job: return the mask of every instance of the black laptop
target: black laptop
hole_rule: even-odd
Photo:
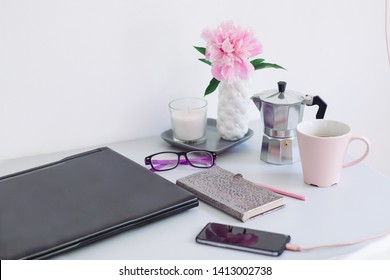
[[[146,224],[199,205],[195,196],[169,181],[127,158],[108,148],[99,148],[49,164],[6,176],[0,178],[0,259],[42,259],[98,240],[123,231]]]

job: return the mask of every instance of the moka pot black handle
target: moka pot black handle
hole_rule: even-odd
[[[319,96],[313,96],[311,101],[310,103],[306,103],[306,105],[310,106],[314,105],[318,105],[319,108],[318,109],[316,115],[316,119],[322,119],[324,118],[327,107],[326,101],[325,103]]]

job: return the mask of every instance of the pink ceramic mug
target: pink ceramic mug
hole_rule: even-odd
[[[342,169],[356,164],[362,161],[368,154],[370,147],[370,141],[364,136],[353,135],[349,126],[341,122],[323,119],[317,119],[302,122],[297,125],[297,134],[303,174],[305,183],[321,187],[331,186],[339,182]],[[366,148],[364,153],[358,158],[348,162],[343,161],[348,148],[349,143],[356,140],[359,140],[365,143]]]

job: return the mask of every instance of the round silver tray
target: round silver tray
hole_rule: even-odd
[[[246,135],[242,138],[236,141],[229,141],[222,139],[218,133],[216,126],[216,119],[207,118],[207,134],[206,139],[203,143],[195,144],[190,144],[179,142],[174,140],[172,130],[170,129],[166,131],[161,134],[161,138],[172,145],[178,147],[186,149],[184,150],[197,149],[202,149],[211,151],[219,154],[249,139],[254,134],[253,130],[249,129]]]

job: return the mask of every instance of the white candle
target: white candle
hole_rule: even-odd
[[[175,140],[182,141],[201,143],[205,140],[206,133],[207,115],[207,103],[204,99],[198,98],[190,98],[185,98],[177,99],[169,103],[169,108],[170,108],[173,136]]]
[[[180,140],[187,141],[191,141],[203,138],[205,133],[206,114],[204,110],[194,110],[188,109],[190,110],[178,110],[172,112],[172,125],[174,133],[174,137]]]

